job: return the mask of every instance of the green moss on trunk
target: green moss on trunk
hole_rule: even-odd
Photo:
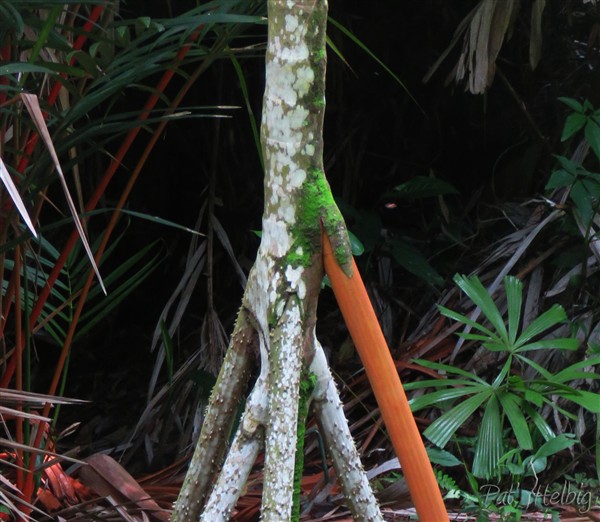
[[[305,371],[301,379],[300,388],[297,431],[297,439],[295,463],[294,476],[294,488],[293,505],[291,518],[292,522],[298,522],[300,518],[300,504],[301,482],[304,465],[304,443],[306,428],[306,420],[307,420],[311,397],[316,385],[317,379],[316,375]]]

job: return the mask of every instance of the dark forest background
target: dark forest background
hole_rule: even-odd
[[[485,92],[476,95],[453,76],[464,47],[462,35],[426,82],[425,77],[451,44],[462,21],[481,3],[471,0],[424,0],[417,2],[340,0],[330,2],[325,155],[327,177],[353,237],[359,265],[405,383],[423,376],[409,366],[414,357],[453,364],[491,380],[499,368],[499,359],[483,358],[473,342],[453,354],[456,339],[436,309],[437,302],[468,312],[473,308],[455,289],[453,275],[477,273],[489,285],[535,224],[557,208],[565,211],[533,239],[510,273],[520,277],[539,314],[558,302],[571,321],[562,335],[572,335],[582,342],[573,356],[545,358],[546,369],[556,371],[599,351],[596,330],[599,307],[594,241],[600,182],[597,152],[600,148],[600,10],[595,1],[565,0],[493,2],[497,10],[511,9],[512,16]],[[186,94],[180,108],[191,114],[170,121],[142,170],[116,231],[123,236],[101,269],[110,274],[150,244],[149,257],[156,256],[151,273],[70,346],[63,395],[91,401],[83,405],[65,407],[53,428],[57,433],[76,422],[77,428],[57,441],[60,452],[77,447],[81,456],[110,450],[135,477],[164,470],[179,462],[165,481],[179,481],[201,413],[213,381],[243,293],[242,277],[252,266],[260,240],[263,176],[252,124],[259,125],[264,85],[265,22],[257,18],[255,23],[243,24],[231,41],[231,54],[221,53]],[[390,443],[377,427],[378,413],[329,287],[323,288],[317,333],[325,346],[344,395],[368,467],[391,455]],[[583,473],[588,483],[597,486],[596,427],[595,413],[570,410],[571,415],[555,433],[577,433],[578,449],[558,449],[546,471],[550,483],[568,474]],[[194,1],[121,1],[113,21],[132,20],[174,20],[197,7]],[[35,338],[31,391],[46,393],[62,346],[41,332]],[[102,198],[100,207],[113,209],[157,122],[146,124]],[[87,118],[100,121],[109,113],[140,110],[149,89],[127,88],[89,110]],[[205,241],[207,250],[196,283],[186,286],[189,302],[177,322],[173,313],[182,296],[165,313],[165,306],[186,275],[189,256]],[[83,195],[92,194],[119,143],[118,138],[84,161]],[[178,95],[198,61],[185,61],[162,95],[164,103]],[[461,459],[470,463],[480,415],[466,424],[454,449],[465,443]],[[575,102],[599,130],[564,132]],[[109,216],[101,214],[89,222],[91,240],[103,231]],[[463,473],[445,469],[442,480],[456,480],[463,492],[469,488]],[[568,169],[559,156],[574,161],[579,170],[566,181],[555,172]],[[533,11],[543,3],[540,34],[532,30]],[[433,408],[418,415],[423,429],[437,416]],[[263,15],[265,7],[249,1],[240,11]],[[159,222],[154,216],[199,231],[203,237]],[[207,48],[228,30],[226,24],[205,39]],[[41,220],[47,223],[57,218],[53,208],[44,208]],[[145,76],[144,85],[154,85],[161,73]],[[531,67],[532,46],[540,51],[539,62]],[[71,230],[51,236],[58,246]],[[59,188],[51,186],[49,197],[61,201]],[[583,178],[583,192],[568,192]],[[2,42],[17,45],[6,29]],[[591,379],[582,389],[598,391]],[[578,224],[577,212],[584,215],[583,229]],[[11,333],[4,344],[15,343]],[[502,295],[494,294],[502,309]],[[507,448],[515,443],[507,434]],[[220,224],[210,225],[209,214]]]

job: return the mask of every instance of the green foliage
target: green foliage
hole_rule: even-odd
[[[421,365],[447,375],[446,379],[433,379],[407,384],[406,389],[435,389],[411,400],[413,412],[432,406],[444,409],[444,413],[425,430],[424,435],[432,442],[442,448],[449,442],[456,432],[477,411],[483,410],[474,449],[473,476],[484,478],[499,477],[501,472],[498,465],[504,455],[509,437],[514,437],[519,448],[533,452],[528,462],[534,462],[555,453],[557,446],[572,444],[573,441],[557,437],[538,411],[546,404],[564,415],[571,416],[556,404],[556,397],[571,401],[593,413],[600,414],[600,395],[573,388],[568,383],[583,378],[598,378],[600,375],[582,372],[584,367],[600,364],[600,357],[594,357],[574,364],[554,374],[545,369],[528,357],[528,352],[542,349],[551,350],[576,350],[579,342],[574,338],[539,339],[540,336],[567,319],[563,308],[556,304],[525,327],[521,326],[522,300],[522,284],[516,277],[506,276],[504,283],[508,314],[506,322],[489,294],[476,276],[470,277],[457,275],[454,280],[463,291],[481,310],[489,325],[480,324],[461,314],[440,306],[441,314],[467,326],[469,331],[458,334],[463,338],[480,343],[485,349],[501,353],[504,359],[501,368],[491,383],[475,374],[450,365],[422,360],[418,361]],[[526,368],[533,370],[535,378],[524,378]],[[547,441],[544,445],[536,447],[538,440]]]
[[[514,480],[519,481],[526,477],[536,476],[548,468],[548,457],[555,455],[561,451],[571,447],[577,442],[572,434],[560,434],[542,443],[535,453],[530,454],[523,458],[523,448],[515,448],[505,453],[499,460],[499,466],[510,474]]]
[[[22,91],[37,92],[41,85],[62,86],[67,97],[58,105],[53,98],[41,100],[42,107],[48,114],[48,127],[52,136],[52,144],[61,160],[65,174],[76,177],[90,159],[109,155],[107,149],[125,134],[141,126],[142,107],[125,111],[118,109],[127,92],[148,89],[147,84],[155,74],[172,66],[177,54],[195,29],[202,25],[204,37],[214,30],[216,36],[212,48],[204,47],[192,51],[178,66],[203,60],[209,62],[225,53],[224,47],[236,34],[221,35],[217,24],[227,25],[264,23],[261,18],[253,14],[257,4],[249,3],[244,7],[248,14],[235,11],[241,2],[229,1],[209,3],[167,20],[154,20],[147,17],[111,22],[114,17],[106,17],[110,27],[96,25],[87,36],[91,45],[75,50],[69,41],[81,34],[78,25],[89,14],[88,7],[100,4],[92,1],[76,2],[2,2],[2,42],[5,52],[12,44],[11,57],[19,57],[13,61],[5,61],[0,67],[0,97],[5,99]],[[55,177],[47,173],[52,162],[46,149],[39,146],[26,156],[20,148],[35,132],[36,125],[16,102],[3,107],[2,122],[2,178],[5,184],[14,179],[18,181],[18,191],[10,194],[17,205],[20,198],[29,209],[38,204],[39,195],[55,184]],[[78,336],[83,335],[117,305],[150,274],[157,261],[155,245],[149,245],[123,263],[112,273],[104,275],[107,282],[112,281],[111,296],[84,312]],[[56,342],[61,344],[65,338],[64,327],[71,319],[63,305],[84,286],[88,267],[77,248],[60,272],[57,282],[50,282],[50,300],[43,304],[41,319]],[[39,292],[47,282],[60,256],[59,248],[52,245],[58,239],[62,242],[64,230],[55,230],[69,221],[44,214],[43,236],[25,254],[24,276],[34,287],[28,298],[27,307],[32,308]],[[29,240],[28,234],[13,235],[7,221],[0,223],[6,231],[0,250],[9,276],[14,264],[11,258],[15,247]],[[151,112],[145,123],[150,125],[165,120],[167,108]],[[174,226],[171,222],[132,211],[122,211],[137,217]],[[74,26],[57,22],[59,14],[80,14],[73,17]],[[191,117],[202,116],[196,106],[181,113]],[[21,38],[26,26],[38,36],[34,39]],[[140,270],[135,275],[124,278],[135,266]],[[97,297],[93,288],[87,299]],[[6,278],[2,284],[6,290],[10,282]],[[38,9],[48,9],[47,13],[41,16]],[[89,220],[94,213],[88,211],[85,215]],[[100,247],[98,238],[93,249]],[[12,140],[4,138],[14,133]],[[163,95],[163,102],[171,102]]]
[[[598,205],[600,201],[600,173],[588,170],[583,164],[559,155],[557,159],[560,165],[558,169],[554,170],[546,186],[547,190],[569,187],[569,196],[579,213],[585,229],[589,230],[593,219],[598,210]],[[587,99],[582,104],[571,98],[558,98],[574,111],[566,119],[560,140],[565,141],[575,136],[583,130],[583,137],[594,153],[596,160],[600,160],[600,109],[595,109]]]
[[[596,155],[600,160],[600,110],[596,110],[587,99],[582,104],[571,98],[562,97],[558,99],[574,111],[574,112],[567,117],[563,129],[561,137],[561,141],[565,141],[573,136],[583,128],[585,138]]]
[[[438,448],[432,447],[427,448],[427,453],[430,461],[435,464],[445,467],[452,467],[461,465],[461,462],[458,458],[448,451]]]
[[[429,262],[425,256],[416,248],[404,240],[397,238],[389,238],[386,242],[393,259],[402,267],[409,272],[416,276],[423,281],[440,287],[445,281]]]
[[[214,60],[233,54],[229,47],[245,27],[264,23],[262,4],[237,0],[210,1],[166,20],[144,17],[121,19],[119,2],[35,0],[27,1],[7,0],[0,2],[0,156],[0,179],[8,190],[1,193],[3,212],[0,221],[0,275],[2,287],[2,333],[7,348],[1,377],[4,386],[14,385],[20,391],[30,391],[38,385],[31,377],[40,374],[51,381],[49,395],[63,394],[73,342],[91,350],[92,346],[81,342],[150,276],[165,256],[160,242],[150,241],[135,250],[122,250],[129,229],[122,218],[118,225],[119,237],[108,240],[122,214],[180,228],[169,221],[133,211],[121,211],[144,161],[125,154],[142,126],[151,131],[174,118],[220,116],[222,108],[187,107],[176,114],[185,90],[164,91],[173,73],[186,80],[198,77]],[[27,450],[23,459],[17,455],[6,464],[24,471],[7,473],[0,495],[11,481],[21,497],[15,507],[5,502],[11,512],[33,502],[41,476]],[[83,220],[109,294],[106,298],[97,285],[90,284],[90,260],[85,257],[80,242],[66,241],[74,220]],[[64,219],[64,198],[56,197],[57,170],[65,184],[77,185],[77,209],[71,204],[72,219]],[[31,430],[28,424],[11,437],[24,448],[31,445],[55,447],[46,434],[35,443],[31,433],[52,434],[53,430]],[[47,343],[61,346],[60,357],[49,367],[36,372],[34,350],[42,351]],[[111,224],[93,211],[100,201],[120,200]],[[103,194],[117,168],[122,168],[121,192]],[[136,151],[148,155],[155,141],[149,139]],[[173,354],[169,351],[167,361],[169,378],[174,374]],[[22,225],[22,219],[30,226],[31,233]],[[15,429],[2,424],[8,433]],[[39,108],[30,104],[39,99]],[[5,452],[3,462],[12,455]]]
[[[441,489],[445,491],[444,500],[457,500],[461,503],[463,510],[475,516],[477,521],[486,522],[491,520],[490,515],[494,514],[496,520],[511,521],[515,521],[520,520],[523,507],[515,498],[511,498],[508,502],[498,500],[499,493],[491,493],[484,488],[480,488],[476,478],[467,470],[467,482],[472,491],[468,491],[464,489],[449,475],[439,470],[436,470],[436,477]]]
[[[374,210],[356,209],[344,201],[338,199],[337,203],[345,217],[350,223],[349,228],[362,245],[365,253],[382,253],[387,255],[393,260],[395,264],[429,285],[439,287],[444,284],[444,279],[430,261],[417,241],[406,234],[404,230],[385,230],[380,215]],[[457,194],[457,190],[449,183],[434,177],[416,176],[410,180],[396,187],[391,191],[383,196],[411,202],[425,200],[429,198]]]
[[[576,443],[572,435],[561,434],[542,445],[534,455],[530,455],[523,459],[524,449],[514,448],[502,456],[498,464],[502,477],[506,480],[495,483],[480,480],[465,466],[466,481],[460,484],[450,475],[440,470],[436,470],[436,477],[441,488],[446,492],[444,496],[445,500],[459,500],[463,510],[474,515],[480,521],[500,520],[511,521],[521,519],[522,513],[532,509],[551,515],[553,520],[560,520],[556,511],[552,509],[553,505],[545,495],[564,488],[564,484],[554,484],[548,487],[542,487],[538,479],[538,474],[545,470],[548,462],[547,458]],[[597,481],[566,476],[570,488],[579,491],[575,484],[579,484],[581,488],[593,488]]]

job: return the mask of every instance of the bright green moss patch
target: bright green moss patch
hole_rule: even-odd
[[[325,107],[325,100],[322,96],[320,97],[316,97],[313,101],[313,106],[318,109],[321,109]]]
[[[320,168],[308,168],[307,177],[302,188],[302,197],[298,205],[297,222],[293,230],[294,243],[284,261],[294,266],[309,266],[313,253],[321,247],[321,225],[325,228],[334,249],[334,254],[339,264],[343,267],[347,267],[351,258],[351,248],[347,235],[344,220],[335,202],[324,173]]]
[[[306,248],[296,248],[295,252],[292,252],[286,256],[286,263],[293,267],[302,266],[308,266],[310,263],[310,255]],[[296,241],[295,246],[297,245],[299,246],[300,241]]]
[[[346,250],[343,245],[338,245],[335,249],[334,256],[335,254],[336,259],[340,259],[341,258],[345,259],[347,254]]]
[[[293,504],[291,520],[295,522],[299,521],[300,515],[300,503],[301,481],[303,472],[304,460],[304,443],[306,428],[306,420],[307,420],[311,396],[317,383],[317,377],[314,373],[310,373],[305,370],[301,377],[299,393],[299,402],[297,428],[297,442],[294,475],[294,485]]]

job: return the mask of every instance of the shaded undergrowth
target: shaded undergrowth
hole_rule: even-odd
[[[260,4],[222,1],[177,14],[132,4],[119,11],[113,3],[89,2],[3,3],[0,98],[2,125],[0,153],[40,237],[31,239],[6,191],[2,193],[3,367],[1,406],[16,409],[3,414],[6,439],[51,451],[50,457],[34,458],[29,450],[2,442],[4,511],[28,510],[27,502],[75,519],[91,497],[116,498],[85,507],[101,518],[149,508],[121,492],[138,484],[165,510],[174,500],[256,248],[262,203],[262,173],[253,132],[262,98],[264,35]],[[503,353],[482,348],[481,339],[455,337],[460,326],[440,315],[437,304],[483,322],[473,304],[452,283],[454,273],[477,274],[503,316],[509,305],[501,284],[507,274],[523,283],[523,324],[530,324],[554,305],[562,305],[567,319],[551,335],[578,340],[575,351],[537,350],[533,362],[553,375],[598,355],[598,254],[596,236],[599,190],[597,98],[596,5],[578,2],[534,12],[505,13],[510,19],[499,54],[485,56],[478,64],[497,73],[482,96],[463,93],[464,84],[444,86],[444,79],[463,58],[462,35],[425,85],[421,80],[452,42],[455,29],[465,19],[465,31],[475,31],[469,6],[430,0],[411,11],[388,1],[369,11],[357,1],[331,7],[333,16],[402,79],[411,97],[358,44],[332,25],[329,65],[325,168],[360,252],[359,261],[403,381],[448,380],[448,371],[425,361],[447,364],[491,385],[502,371]],[[531,494],[536,482],[554,489],[571,483],[583,493],[597,489],[597,413],[556,393],[541,401],[530,392],[528,426],[547,426],[553,437],[532,436],[530,453],[511,452],[524,432],[510,429],[510,415],[494,444],[503,465],[488,476],[474,468],[487,409],[473,409],[445,443],[431,449],[450,507],[508,517],[525,509],[554,509],[566,516],[574,504],[536,505],[530,497],[498,502],[481,489],[492,480],[504,492],[518,479]],[[338,374],[358,446],[384,501],[397,511],[410,505],[370,391],[329,290],[324,290],[318,333]],[[71,192],[108,289],[107,299],[93,282],[89,264],[77,240],[48,152],[17,96],[23,90],[37,94]],[[338,507],[335,482],[324,481],[317,434],[308,429],[303,489],[312,518],[322,520]],[[73,481],[78,463],[54,462],[54,451],[82,459],[106,450],[136,477],[123,476],[116,461],[98,459],[89,474]],[[445,402],[418,410],[416,419],[425,433],[458,403],[445,396]],[[240,505],[239,520],[255,518],[260,500],[260,474],[257,470]],[[25,398],[26,391],[90,400],[91,404],[44,407],[43,399]],[[599,391],[593,368],[582,366],[569,385],[589,393]],[[513,366],[505,376],[512,387],[537,379],[528,366]],[[30,416],[52,417],[47,430],[36,429],[45,421]],[[109,483],[118,474],[122,488]],[[554,437],[557,445],[541,450]],[[197,233],[175,227],[182,223]]]

